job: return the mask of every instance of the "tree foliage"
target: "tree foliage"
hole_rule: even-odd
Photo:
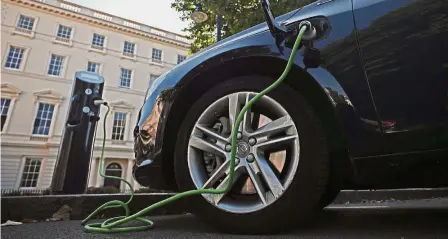
[[[181,14],[181,20],[186,21],[190,19],[191,15],[194,12],[196,4],[201,3],[203,7],[203,11],[208,15],[208,20],[202,23],[196,23],[191,21],[189,25],[184,31],[189,33],[189,39],[193,40],[191,47],[191,52],[194,53],[216,42],[216,24],[217,12],[220,12],[222,16],[222,39],[258,24],[264,21],[264,16],[260,5],[259,0],[174,0],[171,7],[175,9]],[[275,15],[277,16],[299,8],[316,0],[271,0],[271,6]]]

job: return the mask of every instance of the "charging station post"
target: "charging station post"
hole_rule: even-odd
[[[72,86],[71,98],[65,123],[52,182],[51,189],[54,194],[79,194],[84,193],[87,187],[87,183],[91,158],[92,153],[97,122],[99,119],[100,105],[94,104],[94,101],[102,99],[104,83],[104,78],[94,73],[82,71],[75,73],[75,79]]]

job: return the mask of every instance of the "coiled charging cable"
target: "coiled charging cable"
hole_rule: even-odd
[[[189,196],[204,194],[222,194],[228,192],[231,188],[231,182],[233,182],[235,166],[235,162],[237,135],[240,124],[243,119],[245,112],[257,101],[266,94],[281,84],[290,71],[297,51],[303,36],[309,30],[314,31],[310,23],[306,21],[306,24],[300,24],[300,28],[285,69],[280,77],[275,82],[251,99],[242,109],[237,118],[231,139],[231,147],[230,170],[228,183],[224,189],[210,189],[204,188],[183,192],[151,205],[134,214],[130,215],[129,204],[133,199],[134,195],[134,191],[131,183],[120,177],[105,175],[104,170],[104,153],[106,138],[106,120],[110,110],[109,105],[101,100],[97,102],[106,106],[107,110],[103,122],[103,138],[100,162],[99,173],[102,177],[112,179],[118,179],[128,185],[131,190],[131,196],[127,202],[116,200],[110,201],[102,205],[98,208],[82,221],[86,231],[91,232],[110,233],[121,232],[140,231],[150,229],[153,225],[152,221],[142,217],[155,209]],[[103,210],[111,208],[118,208],[122,206],[125,211],[125,216],[120,216],[111,218],[99,223],[85,224],[90,220],[98,213]],[[121,225],[132,221],[138,221],[144,223],[144,225],[123,227]]]

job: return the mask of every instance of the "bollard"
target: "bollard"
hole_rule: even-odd
[[[93,102],[102,98],[104,83],[104,78],[94,73],[81,71],[75,73],[75,79],[72,85],[71,96],[63,132],[53,176],[51,188],[53,194],[83,194],[86,190],[90,164],[93,148],[96,127],[99,117],[100,106],[95,106]]]

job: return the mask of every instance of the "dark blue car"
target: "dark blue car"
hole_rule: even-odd
[[[243,31],[195,54],[170,71],[159,77],[149,89],[134,130],[136,163],[134,169],[134,178],[142,185],[153,188],[178,191],[202,188],[223,188],[228,181],[230,152],[230,136],[236,117],[244,104],[280,76],[291,53],[292,45],[285,35],[276,34],[274,26],[280,26],[290,32],[293,40],[299,24],[306,19],[316,28],[316,38],[303,42],[295,59],[292,70],[283,84],[254,104],[245,117],[238,134],[236,169],[232,190],[225,194],[196,196],[186,199],[194,212],[219,228],[239,232],[270,232],[293,227],[309,221],[316,212],[331,203],[341,189],[371,189],[448,186],[448,0],[319,0],[275,19]]]

